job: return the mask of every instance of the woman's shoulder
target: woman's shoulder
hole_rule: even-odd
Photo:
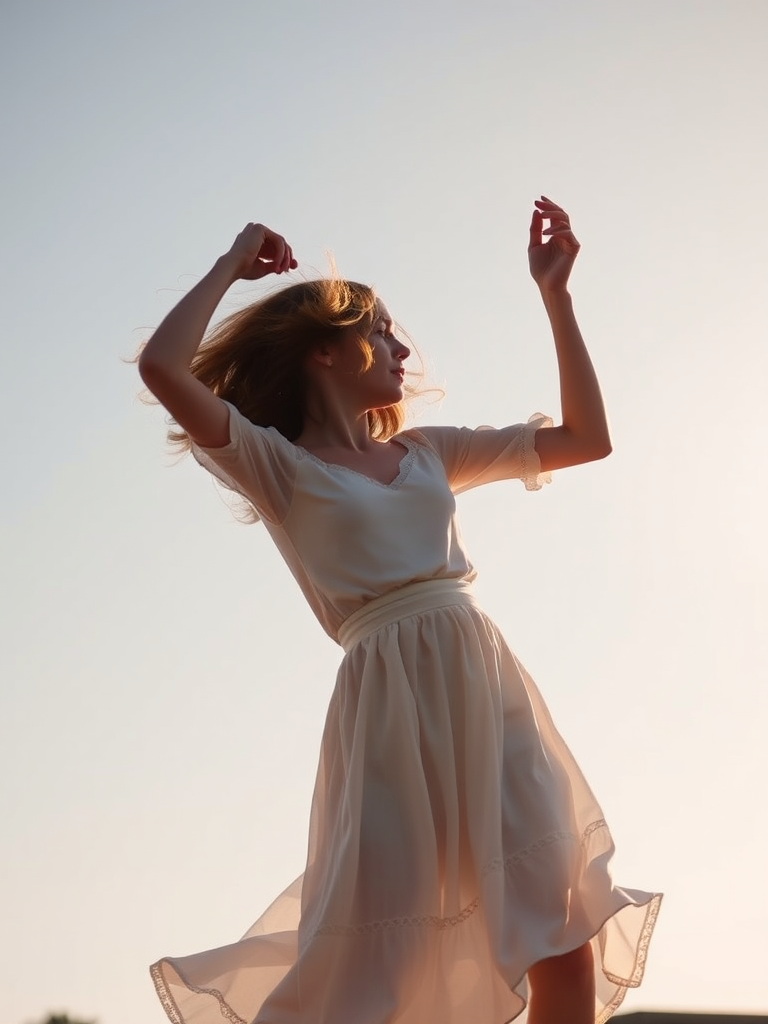
[[[230,410],[230,443],[234,443],[251,440],[258,444],[281,449],[286,453],[298,458],[303,450],[299,448],[282,433],[279,428],[273,425],[261,425],[254,422],[249,417],[230,401],[223,400]]]
[[[399,432],[391,439],[400,442],[407,447],[413,447],[426,450],[436,455],[437,453],[434,443],[430,440],[430,431],[441,428],[420,428],[412,427]]]
[[[439,457],[445,447],[453,442],[464,432],[472,433],[467,428],[439,425],[431,425],[420,427],[412,427],[400,432],[395,439],[402,438],[416,447],[424,449]]]

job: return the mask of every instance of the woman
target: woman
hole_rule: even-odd
[[[151,968],[158,993],[171,1021],[249,1024],[501,1024],[526,1011],[530,1024],[590,1024],[610,1017],[629,986],[639,985],[660,896],[614,887],[607,867],[614,846],[599,808],[531,680],[472,596],[473,569],[462,546],[455,520],[454,493],[497,479],[519,477],[529,490],[540,487],[548,471],[606,457],[611,447],[599,386],[574,316],[566,285],[579,248],[565,211],[543,196],[531,216],[529,260],[552,327],[560,372],[562,425],[540,416],[503,430],[430,427],[402,432],[407,347],[394,332],[390,312],[368,286],[337,280],[305,282],[277,292],[226,319],[199,347],[216,306],[233,281],[286,273],[298,266],[285,239],[261,225],[249,223],[228,252],[164,320],[139,358],[143,380],[181,428],[171,437],[248,502],[267,527],[325,630],[345,649],[327,718],[312,809],[307,869],[238,943],[194,956],[162,960]]]

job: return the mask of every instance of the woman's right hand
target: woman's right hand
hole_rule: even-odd
[[[291,248],[283,237],[261,224],[249,223],[238,235],[228,253],[226,258],[233,262],[233,272],[235,279],[256,280],[273,273],[280,274],[296,268],[298,264],[293,255]]]

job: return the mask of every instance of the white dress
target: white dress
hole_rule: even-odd
[[[592,941],[596,982],[595,1021],[607,1020],[630,987],[639,986],[661,896],[615,886],[608,870],[613,844],[599,806],[553,722],[534,684],[472,595],[473,572],[456,525],[454,493],[491,481],[517,477],[532,491],[543,481],[533,443],[535,430],[551,422],[541,416],[503,430],[429,427],[396,436],[405,451],[396,480],[386,486],[344,467],[325,464],[272,429],[257,428],[230,406],[230,445],[194,452],[201,464],[252,502],[324,628],[345,649],[325,724],[312,807],[307,868],[240,940],[219,949],[159,961],[150,969],[163,1006],[173,1024],[502,1024],[525,1012],[529,966]]]

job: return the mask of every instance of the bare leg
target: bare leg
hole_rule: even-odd
[[[592,951],[589,942],[569,953],[540,961],[529,970],[528,975],[531,991],[528,1024],[594,1024],[595,1006],[595,994]]]

